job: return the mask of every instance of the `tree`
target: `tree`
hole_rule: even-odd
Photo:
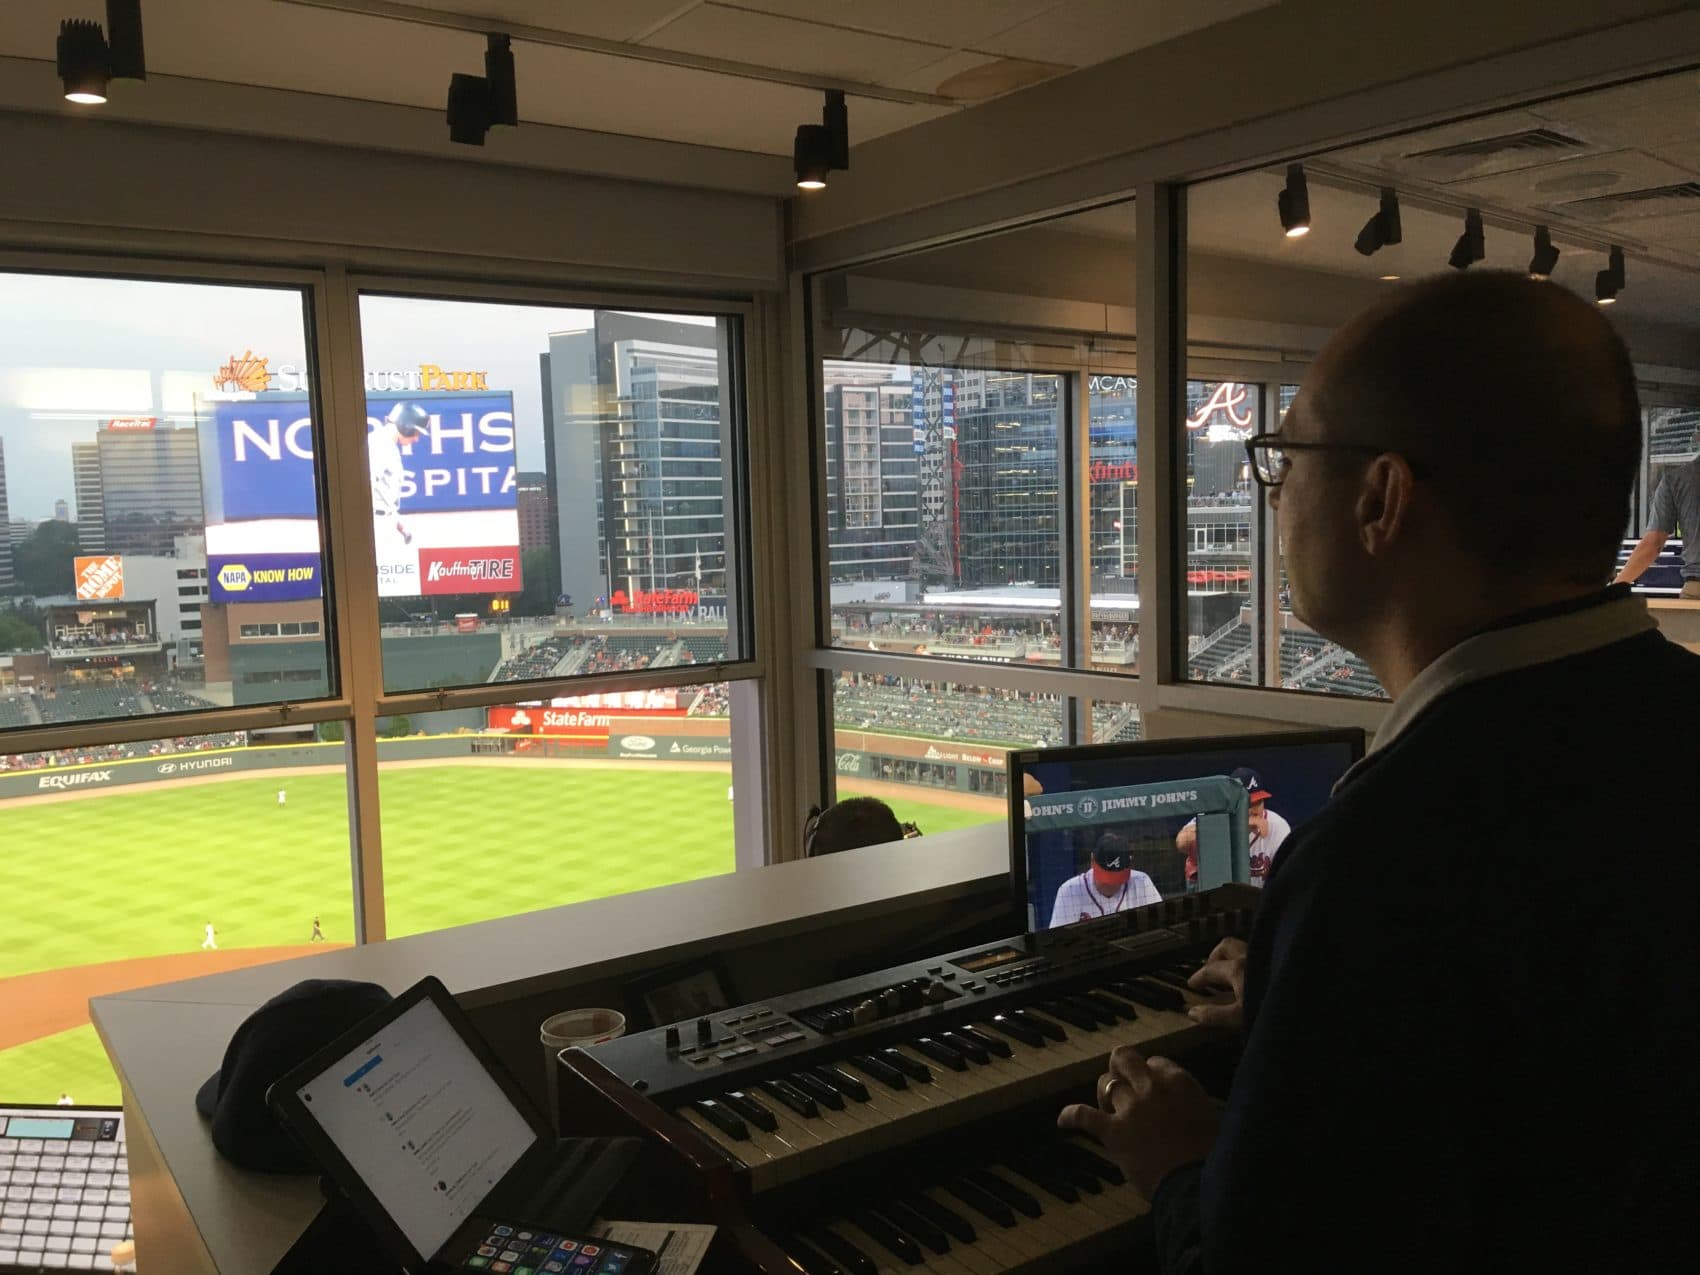
[[[43,645],[42,631],[14,613],[0,613],[0,652],[40,649]]]
[[[318,736],[321,742],[338,742],[344,740],[344,724],[340,721],[326,721],[318,724]]]
[[[412,725],[409,717],[405,715],[397,715],[388,719],[382,726],[381,735],[386,738],[400,738],[409,735],[412,730]]]
[[[553,616],[559,589],[559,572],[553,549],[545,547],[524,552],[522,560],[523,591],[514,601],[512,613],[527,616]]]
[[[78,553],[76,524],[55,521],[41,523],[13,551],[14,574],[19,592],[36,596],[68,594],[74,589],[74,559]]]

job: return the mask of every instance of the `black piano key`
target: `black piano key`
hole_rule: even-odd
[[[947,1180],[942,1189],[962,1202],[981,1216],[1007,1230],[1016,1226],[1015,1212],[999,1197],[965,1178],[958,1177]]]
[[[820,1065],[807,1069],[818,1079],[844,1096],[858,1102],[867,1103],[870,1099],[870,1093],[861,1081],[841,1068],[831,1065]]]
[[[1125,1176],[1121,1169],[1110,1160],[1078,1142],[1066,1139],[1058,1144],[1059,1153],[1068,1159],[1081,1164],[1107,1184],[1120,1185],[1126,1182]]]
[[[765,1132],[777,1132],[778,1122],[772,1111],[750,1095],[742,1091],[729,1091],[721,1095],[721,1101],[734,1112],[748,1123]]]
[[[874,1207],[878,1215],[906,1235],[935,1253],[942,1254],[950,1251],[950,1239],[943,1229],[895,1200],[886,1199],[877,1202]]]
[[[854,1275],[878,1275],[877,1263],[848,1240],[827,1226],[820,1226],[804,1233],[805,1240],[844,1266]]]
[[[777,1078],[759,1082],[759,1087],[788,1107],[804,1119],[815,1119],[819,1117],[819,1109],[815,1100],[787,1081]]]
[[[1113,991],[1138,1005],[1157,1010],[1180,1011],[1184,1006],[1184,998],[1173,988],[1147,980],[1136,978],[1131,980],[1114,982],[1109,985]]]
[[[1094,1016],[1082,1009],[1059,1000],[1039,1002],[1036,1007],[1052,1018],[1059,1019],[1081,1031],[1096,1032],[1099,1028]]]
[[[1125,1018],[1137,1017],[1137,1010],[1132,1002],[1123,994],[1106,989],[1101,989],[1091,993],[1113,1007]]]
[[[749,1131],[744,1121],[720,1102],[712,1099],[699,1099],[690,1104],[692,1108],[722,1132],[735,1140],[742,1141],[749,1139]]]
[[[1026,1010],[1013,1010],[1008,1017],[1014,1018],[1052,1040],[1063,1041],[1067,1039],[1067,1033],[1059,1024],[1039,1014]]]
[[[1068,1203],[1078,1203],[1080,1193],[1069,1181],[1037,1157],[1021,1155],[1004,1158],[997,1166],[1009,1176],[1024,1179],[1053,1198]]]
[[[955,1033],[978,1044],[991,1054],[1007,1059],[1013,1057],[1013,1051],[1007,1042],[994,1032],[982,1030],[975,1026],[962,1026],[954,1029]]]
[[[923,1063],[898,1050],[891,1048],[884,1048],[879,1051],[878,1058],[904,1074],[910,1079],[922,1083],[932,1082],[931,1070]]]
[[[977,1065],[989,1065],[991,1054],[986,1047],[960,1031],[954,1030],[939,1033],[938,1040],[961,1056]]]
[[[834,1111],[844,1110],[845,1102],[844,1094],[810,1071],[799,1071],[788,1076],[790,1083],[810,1097],[820,1105]]]
[[[886,1062],[866,1054],[852,1055],[847,1061],[857,1069],[889,1088],[902,1090],[907,1088],[907,1080],[901,1071]]]
[[[907,1235],[876,1214],[866,1210],[851,1210],[847,1214],[850,1220],[879,1244],[909,1265],[920,1265],[924,1259],[920,1246]]]
[[[943,1041],[927,1037],[921,1037],[909,1043],[913,1049],[954,1071],[967,1071],[967,1062],[965,1057]]]
[[[1061,1155],[1056,1143],[1048,1143],[1025,1149],[1023,1156],[1067,1182],[1077,1190],[1092,1195],[1100,1194],[1102,1189],[1098,1178],[1089,1168]]]
[[[991,1025],[993,1029],[1030,1047],[1041,1048],[1046,1045],[1046,1037],[1038,1028],[1016,1018],[1012,1015],[998,1015],[993,1018]]]
[[[1030,1217],[1043,1216],[1043,1210],[1038,1200],[1024,1189],[988,1170],[978,1169],[965,1169],[962,1177],[999,1199],[1012,1208]]]
[[[1071,994],[1070,1001],[1092,1011],[1100,1025],[1111,1026],[1124,1018],[1125,1014],[1118,1011],[1114,1004],[1090,991]]]
[[[1146,972],[1145,977],[1151,978],[1179,990],[1187,990],[1189,986],[1188,976],[1170,969],[1165,968]]]
[[[947,1232],[960,1243],[971,1244],[977,1239],[977,1231],[968,1219],[919,1190],[901,1192],[897,1198],[905,1206]]]
[[[779,1241],[780,1246],[793,1261],[804,1270],[805,1275],[847,1275],[843,1267],[798,1236],[788,1236]]]

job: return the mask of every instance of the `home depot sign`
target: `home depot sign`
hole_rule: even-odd
[[[123,598],[124,577],[122,557],[118,554],[74,557],[75,597],[80,600],[114,600]]]

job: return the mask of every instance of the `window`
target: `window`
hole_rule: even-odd
[[[1189,674],[1193,679],[1255,685],[1252,598],[1253,562],[1253,525],[1261,515],[1259,496],[1250,474],[1244,441],[1262,428],[1262,386],[1244,381],[1187,381],[1186,456],[1184,499],[1187,535],[1185,578]]]
[[[394,937],[728,872],[734,865],[731,700],[724,684],[559,697],[543,701],[390,718],[380,723],[379,768],[389,934]],[[490,837],[492,822],[499,822],[503,835]]]
[[[316,741],[309,730],[260,748],[242,731],[0,755],[0,808],[10,852],[0,862],[0,896],[15,902],[0,960],[0,1085],[14,1101],[50,1102],[64,1091],[83,1104],[117,1104],[119,1087],[85,1012],[87,987],[118,990],[194,976],[211,968],[234,968],[319,951],[315,921],[326,944],[350,944],[354,934],[343,745]],[[184,692],[156,687],[154,711],[179,711]],[[24,726],[12,697],[0,697],[0,727]]]
[[[0,273],[0,314],[16,316],[0,345],[0,462],[5,465],[0,520],[22,532],[0,563],[0,654],[13,660],[28,721],[52,724],[267,702],[255,675],[277,669],[270,653],[240,653],[229,639],[288,597],[319,595],[316,564],[292,582],[297,560],[278,551],[285,523],[316,544],[321,517],[314,482],[316,431],[286,387],[309,378],[304,296],[298,288],[220,285],[48,274]],[[188,678],[178,664],[179,598],[201,593],[178,582],[199,579],[214,572],[201,619],[209,638],[207,659]],[[325,644],[317,641],[290,657],[317,670],[314,696],[334,691]],[[74,521],[57,518],[56,503],[76,512]]]
[[[1137,673],[1139,652],[1138,631],[1139,610],[1138,551],[1137,377],[1130,375],[1113,375],[1098,371],[1087,377],[1089,414],[1088,485],[1089,496],[1088,531],[1091,649],[1090,666],[1102,672]]]
[[[366,371],[368,445],[387,691],[622,672],[745,658],[736,495],[743,489],[740,388],[731,368],[738,321],[725,317],[558,308],[366,294],[360,299]]]

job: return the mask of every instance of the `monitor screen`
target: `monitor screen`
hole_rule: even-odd
[[[1364,733],[1356,729],[1242,737],[1155,741],[1010,753],[1012,872],[1030,933],[1076,923],[1234,881],[1261,886],[1274,855],[1289,834],[1323,807],[1340,776],[1363,754]]]
[[[295,1092],[356,1174],[420,1254],[433,1256],[537,1139],[534,1130],[438,1007],[426,997],[377,1029],[371,1037]]]

